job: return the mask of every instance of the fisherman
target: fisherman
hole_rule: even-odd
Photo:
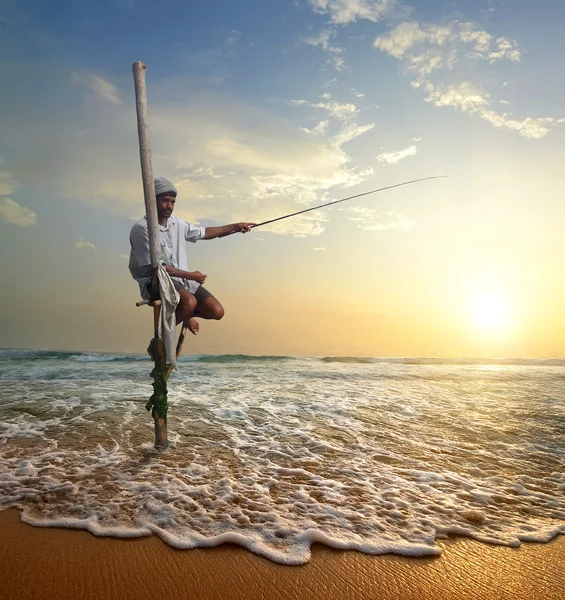
[[[203,285],[208,276],[198,271],[188,271],[186,248],[186,241],[210,240],[226,234],[237,232],[247,233],[256,224],[244,222],[215,227],[201,227],[190,224],[172,215],[178,192],[172,182],[165,178],[159,177],[154,179],[160,237],[159,243],[161,251],[159,263],[164,265],[180,297],[176,310],[176,324],[183,323],[195,336],[199,330],[199,324],[195,317],[218,320],[224,316],[224,309],[220,303]],[[151,283],[151,264],[147,217],[145,216],[133,225],[130,235],[131,248],[129,266],[132,277],[138,282],[142,298],[150,300],[152,296]],[[153,348],[151,343],[147,351],[153,356]]]

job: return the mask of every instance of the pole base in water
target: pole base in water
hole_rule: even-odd
[[[155,441],[154,448],[163,450],[169,447],[169,443],[167,433],[167,426],[165,420],[161,418],[157,417],[154,422],[155,422]]]

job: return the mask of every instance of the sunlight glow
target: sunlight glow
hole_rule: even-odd
[[[489,290],[479,293],[475,296],[472,309],[473,313],[473,320],[475,327],[483,332],[495,333],[506,329],[509,323],[509,307],[503,295],[497,292]]]

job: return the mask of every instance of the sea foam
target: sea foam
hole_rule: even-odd
[[[152,420],[143,407],[152,391],[146,360],[108,355],[57,353],[8,354],[0,358],[0,404],[4,416],[0,426],[0,508],[20,508],[23,520],[34,525],[83,528],[97,535],[124,537],[156,535],[175,548],[206,547],[231,542],[283,564],[307,563],[312,543],[376,554],[392,552],[409,556],[438,555],[436,540],[452,535],[465,535],[484,542],[517,546],[524,542],[547,541],[565,531],[565,401],[563,393],[563,365],[543,363],[516,364],[445,362],[425,363],[407,359],[335,360],[283,357],[191,357],[171,378],[169,388],[169,450],[160,453],[153,448]]]

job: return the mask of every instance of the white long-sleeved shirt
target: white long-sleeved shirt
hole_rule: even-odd
[[[160,250],[159,263],[169,265],[188,272],[186,241],[195,242],[205,237],[205,228],[190,224],[174,216],[167,218],[167,225],[159,225],[160,235]],[[131,249],[130,253],[129,268],[132,277],[138,282],[142,298],[149,299],[150,295],[147,287],[151,279],[151,263],[147,220],[145,216],[133,225],[130,234],[130,243]],[[198,288],[200,284],[194,281],[172,277],[173,280],[177,281],[193,294]]]

